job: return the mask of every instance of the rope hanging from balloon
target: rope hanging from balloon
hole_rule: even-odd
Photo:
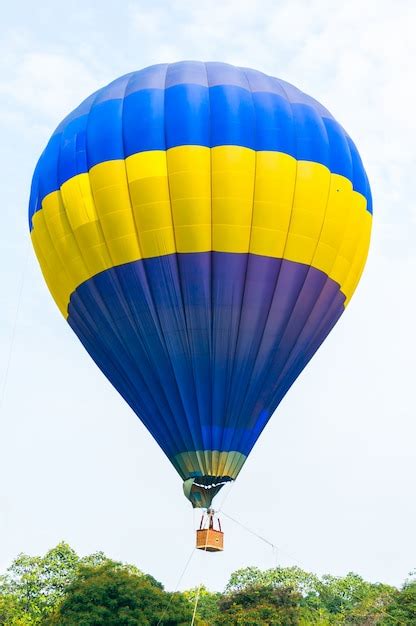
[[[194,626],[197,610],[200,594],[202,583],[200,583],[197,590],[194,607],[192,619],[191,624],[191,626]]]
[[[239,521],[222,510],[221,514],[253,536],[260,540],[266,544],[272,549],[274,557],[274,561],[275,567],[278,567],[277,558],[278,553],[287,555],[291,560],[295,564],[299,565],[299,558],[287,550],[279,546],[279,547],[271,541],[245,525]]]
[[[264,537],[260,535],[237,520],[228,514],[223,511],[220,513],[226,517],[249,533],[256,537],[274,549],[272,550],[278,550],[278,547],[270,541]]]
[[[162,615],[157,623],[157,626],[163,626],[163,621],[169,608],[172,601],[174,595],[177,591],[182,580],[185,574],[188,569],[193,557],[195,552],[196,552],[196,548],[194,547],[191,552],[181,573],[178,579],[177,583],[163,612]]]
[[[168,609],[171,603],[173,598],[173,594],[178,590],[179,586],[187,571],[191,563],[193,556],[197,549],[194,547],[186,562],[185,566],[182,571],[178,579],[177,583],[168,603],[165,608],[163,612],[161,617],[157,623],[157,626],[163,626],[163,621],[166,615]],[[201,588],[202,588],[202,581],[198,586],[194,604],[191,626],[194,626],[195,621],[197,612],[197,608],[199,600]],[[205,542],[205,546],[204,551],[206,551],[208,543],[208,533]]]

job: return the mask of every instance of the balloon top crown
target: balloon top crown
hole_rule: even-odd
[[[253,69],[217,62],[182,61],[170,64],[157,64],[121,76],[89,96],[58,125],[38,163],[33,180],[29,209],[29,220],[31,228],[33,214],[40,208],[43,197],[58,188],[72,175],[86,171],[102,160],[124,158],[141,150],[163,149],[188,144],[210,146],[229,144],[246,146],[255,150],[276,150],[293,155],[296,159],[317,161],[353,181],[354,188],[366,195],[368,210],[372,211],[371,195],[366,175],[356,148],[347,134],[323,105],[288,82]],[[69,163],[65,157],[69,149],[62,153],[62,142],[72,139],[78,126],[85,133],[88,121],[90,150],[84,150],[80,144],[75,162]],[[163,124],[152,124],[162,108],[166,116]],[[94,131],[97,124],[101,127],[100,142]],[[135,128],[131,128],[133,114],[136,118]],[[238,116],[240,122],[237,126],[232,117]],[[60,163],[54,164],[60,151]],[[220,120],[226,109],[227,116]]]

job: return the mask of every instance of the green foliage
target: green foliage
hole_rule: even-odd
[[[78,557],[74,550],[66,543],[62,542],[54,548],[48,551],[44,557],[21,554],[16,558],[8,569],[5,575],[0,577],[0,624],[6,624],[10,626],[34,626],[41,623],[44,618],[48,616],[61,599],[68,586],[75,578],[80,567],[85,566],[93,567],[110,561],[101,551],[83,558]]]
[[[201,588],[194,588],[184,592],[184,595],[189,602],[194,606],[199,589],[199,595],[196,616],[204,623],[210,625],[214,623],[219,613],[219,601],[221,597],[221,594],[217,592],[211,592],[201,585]]]
[[[356,574],[348,573],[345,577],[323,576],[317,588],[321,605],[331,614],[338,615],[342,623],[354,625],[371,626],[379,623],[387,607],[397,591],[393,588],[379,583],[369,583]]]
[[[164,626],[175,626],[189,624],[192,616],[192,607],[181,594],[168,594],[161,589],[159,584],[154,584],[148,577],[127,569],[116,563],[108,562],[94,567],[82,566],[79,570],[76,578],[67,588],[63,599],[55,611],[45,623],[45,626],[121,626],[155,626],[162,617]]]
[[[1,592],[0,597],[0,624],[7,624],[7,626],[30,626],[34,623],[21,611],[16,598],[12,595]]]
[[[156,626],[161,618],[163,626],[177,626],[190,624],[198,589],[173,594],[165,591],[162,584],[148,574],[143,574],[136,566],[118,563],[108,559],[101,551],[81,559],[67,543],[61,543],[41,557],[20,554],[0,579],[0,626]],[[293,626],[416,626],[416,578],[409,578],[400,590],[380,583],[369,583],[353,572],[341,577],[327,575],[320,577],[296,567],[267,569],[263,571],[256,567],[248,567],[233,572],[223,594],[211,592],[204,587],[200,587],[195,626]]]
[[[249,567],[239,569],[232,573],[229,581],[225,589],[225,593],[233,593],[241,591],[251,587],[267,584],[267,579],[266,572],[261,571],[258,567],[249,566]]]
[[[263,571],[256,567],[248,567],[236,571],[231,576],[226,588],[226,593],[235,592],[250,587],[258,585],[263,585],[277,587],[290,587],[297,590],[303,595],[316,594],[319,580],[316,575],[306,572],[299,567],[279,568],[274,568]]]
[[[387,608],[384,620],[379,623],[383,626],[409,626],[416,623],[416,581],[407,581],[403,586],[400,592],[395,595],[391,603]]]
[[[48,613],[62,595],[65,588],[72,578],[77,566],[78,558],[75,552],[66,543],[60,543],[43,557],[33,557],[21,554],[17,557],[0,581],[0,591],[2,598],[9,598],[5,616],[10,621],[10,614],[18,614],[22,624],[38,624],[43,616]]]
[[[262,571],[254,567],[249,567],[237,571],[232,575],[225,591],[232,594],[257,585],[274,588],[289,588],[301,595],[300,604],[302,609],[299,623],[307,625],[317,624],[339,626],[345,625],[370,626],[375,626],[382,623],[387,608],[398,593],[395,588],[378,583],[368,583],[356,574],[350,573],[343,577],[338,577],[327,575],[321,578],[297,567],[283,568],[276,568]]]
[[[258,586],[249,586],[233,593],[224,595],[219,604],[219,613],[214,624],[234,626],[242,625],[247,626],[298,626],[301,612],[300,605],[300,594],[289,588],[256,585]]]

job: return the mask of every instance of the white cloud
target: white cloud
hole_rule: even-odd
[[[35,52],[25,51],[12,66],[8,76],[2,80],[0,87],[0,94],[3,98],[7,98],[13,108],[36,116],[41,119],[51,120],[65,115],[90,93],[91,87],[96,81],[93,75],[83,62],[69,54],[65,55],[41,51]]]

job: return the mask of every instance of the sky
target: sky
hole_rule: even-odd
[[[415,328],[416,216],[415,202],[416,116],[410,111],[416,95],[414,75],[416,10],[414,1],[351,0],[346,4],[323,0],[144,1],[129,2],[77,0],[60,3],[49,0],[36,3],[18,0],[3,7],[0,29],[0,185],[2,197],[0,251],[0,571],[4,571],[18,553],[41,554],[63,539],[84,555],[100,549],[114,559],[134,563],[160,580],[168,589],[187,588],[202,583],[213,589],[223,589],[232,571],[251,564],[260,567],[297,565],[312,572],[341,575],[353,570],[370,580],[400,585],[416,564],[415,411],[416,332]],[[142,425],[94,364],[56,308],[43,281],[28,235],[27,208],[31,178],[37,159],[58,122],[92,92],[118,76],[152,64],[188,59],[221,61],[254,68],[289,81],[324,104],[350,134],[360,149],[374,194],[374,224],[369,259],[357,292],[343,317],[279,406],[223,503],[226,550],[220,554],[193,552],[195,526],[199,521],[182,493],[182,481]],[[277,551],[233,521],[226,514],[277,546]]]

